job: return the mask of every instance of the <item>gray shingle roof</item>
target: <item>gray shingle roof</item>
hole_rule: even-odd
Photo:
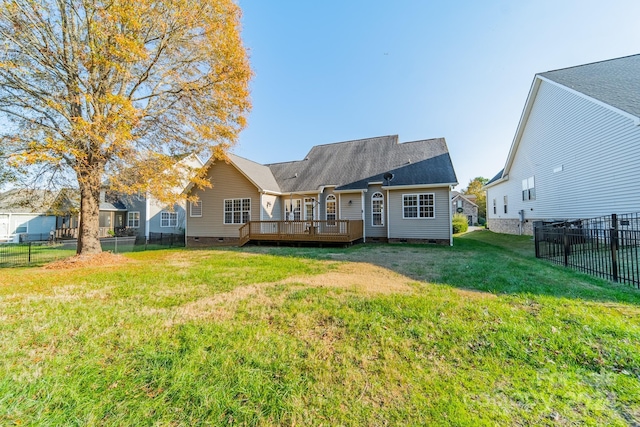
[[[53,191],[41,189],[13,189],[1,194],[0,197],[0,212],[7,213],[47,213],[51,211],[59,193],[58,191]]]
[[[280,192],[280,188],[269,167],[249,160],[239,156],[229,153],[228,157],[237,167],[241,169],[246,176],[257,185],[260,189],[269,191]]]
[[[640,118],[640,54],[620,58],[541,73],[539,75],[626,112]]]
[[[348,189],[365,189],[369,182],[383,182],[385,173],[390,172],[395,177],[389,182],[390,186],[443,184],[456,184],[457,180],[444,138],[439,138],[398,144],[398,135],[394,135],[322,145],[314,146],[304,160],[300,161],[272,164],[268,165],[282,192],[300,192],[317,190],[322,186],[335,185],[337,190]]]
[[[489,180],[485,186],[490,184],[496,181],[502,177],[504,171],[504,167],[501,171],[496,174],[493,178]]]

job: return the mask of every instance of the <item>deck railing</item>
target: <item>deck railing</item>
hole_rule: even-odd
[[[240,247],[251,240],[270,241],[309,242],[321,243],[323,242],[330,243],[350,243],[363,237],[363,220],[311,220],[309,221],[302,220],[298,221],[251,221],[244,224],[239,230]]]

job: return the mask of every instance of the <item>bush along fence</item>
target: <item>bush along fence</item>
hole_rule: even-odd
[[[49,241],[29,241],[25,243],[0,243],[0,267],[35,266],[44,264],[73,256],[77,250],[77,240],[59,240],[55,242]],[[100,239],[103,251],[109,251],[115,253],[121,253],[168,247],[185,247],[184,234],[157,233],[150,233],[149,240],[141,239],[134,236],[104,238]]]
[[[581,220],[563,221],[538,221],[534,223],[534,233],[536,257],[549,260],[554,263],[570,267],[582,272],[617,282],[634,285],[640,289],[640,213],[631,214],[613,214],[609,216]]]

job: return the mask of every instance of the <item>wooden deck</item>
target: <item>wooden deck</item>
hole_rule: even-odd
[[[345,244],[352,243],[363,238],[363,220],[335,220],[331,221],[321,220],[303,221],[251,221],[243,225],[239,230],[239,245],[242,246],[251,241],[287,242],[292,243],[324,243]]]

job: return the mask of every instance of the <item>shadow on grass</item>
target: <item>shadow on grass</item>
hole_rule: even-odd
[[[327,248],[250,246],[243,248],[223,248],[228,250],[324,260],[362,262],[374,264],[419,281],[448,285],[453,287],[487,292],[496,294],[537,295],[602,302],[622,302],[640,305],[640,290],[587,275],[535,258],[533,241],[530,236],[515,236],[498,234],[487,231],[477,231],[454,238],[454,247],[430,245],[384,244],[357,245],[347,248]]]

